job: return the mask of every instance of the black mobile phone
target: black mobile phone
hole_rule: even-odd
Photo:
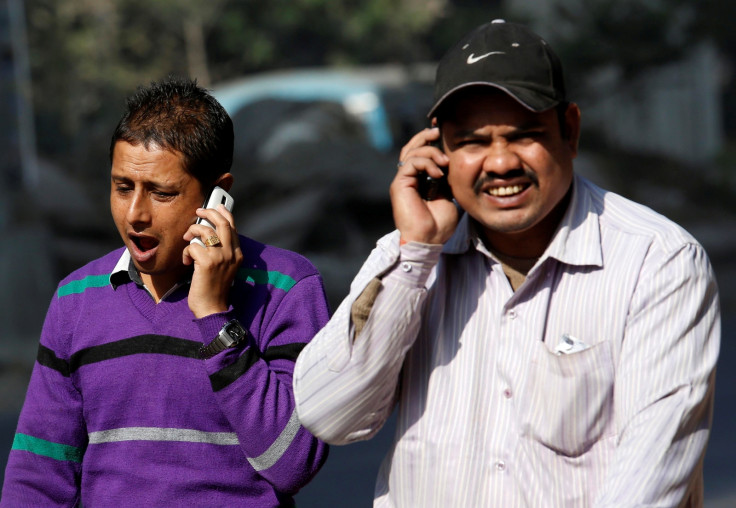
[[[424,200],[431,201],[440,198],[451,200],[452,198],[452,194],[451,189],[447,181],[447,167],[440,167],[444,174],[441,178],[434,178],[425,173],[418,176],[418,191],[420,195]],[[438,140],[431,143],[442,151],[441,142]]]
[[[231,195],[219,186],[215,186],[205,200],[202,207],[205,208],[216,208],[219,204],[223,204],[228,211],[232,212],[234,201]],[[215,226],[207,220],[202,218],[197,218],[196,223],[199,224],[203,224],[215,230]],[[189,242],[192,243],[197,243],[204,247],[204,244],[200,238],[196,237]]]

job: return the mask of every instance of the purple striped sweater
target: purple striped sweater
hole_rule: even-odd
[[[293,495],[315,475],[327,457],[327,448],[300,425],[295,410],[292,389],[292,370],[299,351],[329,319],[322,281],[316,269],[302,256],[240,237],[245,258],[232,289],[230,311],[196,320],[187,306],[188,286],[182,287],[157,305],[144,289],[129,281],[114,288],[109,276],[124,251],[120,249],[86,265],[63,280],[52,299],[43,328],[38,354],[6,470],[0,506],[199,506],[293,506]],[[197,358],[198,347],[212,340],[225,322],[236,317],[250,332],[245,348],[226,350],[207,360]]]

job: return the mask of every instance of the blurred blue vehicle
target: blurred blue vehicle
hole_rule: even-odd
[[[393,145],[393,138],[385,105],[382,100],[382,93],[387,84],[386,71],[370,73],[331,69],[306,69],[301,70],[267,73],[234,81],[214,87],[213,93],[231,116],[250,103],[268,99],[307,103],[320,102],[330,102],[342,105],[346,113],[352,116],[364,126],[371,145],[380,151],[388,151]]]

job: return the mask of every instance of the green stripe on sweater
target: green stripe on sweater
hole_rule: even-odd
[[[57,460],[63,461],[82,462],[83,450],[76,447],[52,442],[21,433],[16,433],[11,450],[27,451],[36,455],[48,457]]]
[[[57,292],[57,297],[60,298],[71,294],[82,293],[89,288],[93,288],[104,287],[110,284],[109,279],[109,274],[105,274],[101,275],[91,275],[79,280],[72,281],[60,287]]]
[[[240,268],[237,275],[239,279],[248,281],[258,284],[269,284],[277,288],[287,292],[297,283],[292,277],[277,271],[267,271],[258,269]],[[91,275],[79,280],[72,281],[60,287],[56,293],[58,298],[72,294],[82,293],[90,288],[95,288],[104,287],[109,285],[109,274]]]
[[[292,277],[277,271],[267,271],[258,269],[240,268],[237,273],[237,277],[242,280],[250,281],[256,284],[269,284],[277,288],[287,292],[297,283]]]

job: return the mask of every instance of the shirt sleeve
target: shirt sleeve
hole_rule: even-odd
[[[72,381],[68,358],[63,348],[65,327],[60,324],[63,312],[58,298],[54,297],[49,307],[42,331],[37,358],[33,368],[28,389],[7,463],[0,507],[42,506],[47,507],[76,506],[79,500],[82,460],[87,444],[87,434],[82,413],[82,402],[81,395]]]
[[[329,311],[321,278],[316,274],[302,279],[291,288],[271,314],[266,316],[263,333],[267,336],[257,341],[268,345],[260,350],[254,337],[249,332],[244,348],[228,349],[205,361],[206,367],[216,400],[235,432],[246,459],[256,471],[279,491],[292,494],[308,483],[319,470],[328,456],[327,445],[316,438],[301,425],[295,409],[292,382],[294,363],[301,349],[328,320]],[[231,316],[213,315],[200,324],[201,330],[211,326],[209,336],[214,337],[221,326]]]
[[[439,258],[442,246],[410,243],[399,248],[398,232],[381,240],[361,269],[353,282],[349,296],[344,300],[330,321],[304,350],[297,361],[294,379],[297,408],[302,423],[317,436],[332,444],[345,444],[370,438],[382,427],[394,406],[400,371],[406,354],[416,339],[420,325],[420,311],[427,294],[426,284]],[[381,285],[358,336],[351,320],[354,303],[375,278],[381,279]]]
[[[720,340],[720,314],[716,281],[706,255],[700,245],[687,245],[673,255],[652,254],[642,273],[631,307],[614,385],[616,423],[620,431],[614,454],[596,502],[595,507],[702,506],[702,499],[690,499],[690,503],[685,502],[693,492],[702,492],[702,465],[712,420],[715,372]]]

